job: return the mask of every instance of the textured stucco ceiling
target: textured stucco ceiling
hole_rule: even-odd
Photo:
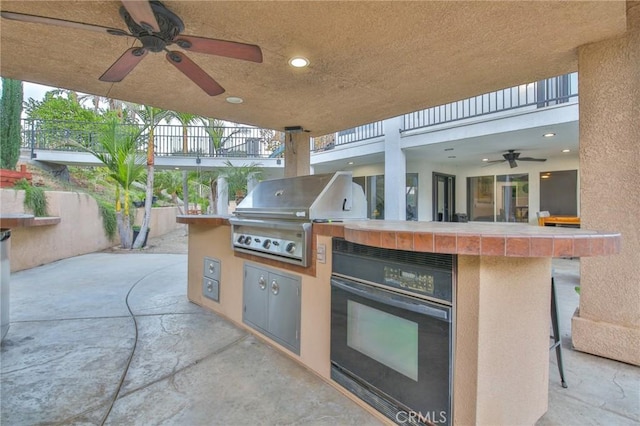
[[[129,38],[60,27],[1,20],[0,72],[3,76],[182,111],[275,129],[298,125],[319,135],[485,92],[577,70],[577,46],[622,34],[626,28],[625,1],[463,2],[380,2],[164,1],[165,5],[185,21],[185,34],[257,44],[263,49],[264,62],[260,64],[189,52],[188,56],[226,88],[226,93],[210,98],[160,55],[151,53],[120,83],[99,82],[98,78],[135,40]],[[126,29],[119,15],[119,1],[1,1],[1,10],[24,13]],[[308,56],[312,64],[306,69],[292,69],[286,61],[294,55]],[[245,100],[240,106],[226,103],[226,96],[238,96]]]

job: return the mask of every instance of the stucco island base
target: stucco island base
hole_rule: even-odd
[[[529,258],[459,255],[457,271],[456,316],[454,372],[454,424],[533,424],[547,411],[548,391],[551,257]],[[189,223],[188,294],[190,301],[219,313],[243,328],[256,333],[242,324],[242,264],[251,261],[235,256],[230,245],[230,227],[222,220],[218,223]],[[296,355],[263,336],[257,335],[313,371],[383,421],[388,420],[330,380],[330,305],[331,237],[315,234],[314,243],[327,246],[327,263],[316,262],[313,274],[302,274],[301,353]],[[203,260],[205,256],[221,259],[220,304],[202,297]],[[287,265],[283,264],[280,269],[291,272]]]

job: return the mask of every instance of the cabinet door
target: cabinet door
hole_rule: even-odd
[[[278,342],[289,348],[299,355],[300,343],[300,280],[280,275],[274,273],[270,273],[268,287],[269,292],[268,331]]]
[[[269,289],[268,274],[265,270],[246,265],[244,268],[243,293],[243,321],[256,328],[267,331],[267,316]]]

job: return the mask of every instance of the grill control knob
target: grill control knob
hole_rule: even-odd
[[[244,242],[245,245],[249,245],[251,244],[253,239],[251,238],[253,237],[247,236],[246,235]]]
[[[243,244],[245,239],[245,236],[244,235],[240,235],[237,240],[238,245],[239,244]]]
[[[268,249],[271,245],[271,241],[270,239],[266,239],[263,243],[263,245],[262,243],[263,248]]]
[[[285,249],[288,253],[293,253],[295,251],[296,247],[295,243],[291,242],[289,243],[288,243]]]

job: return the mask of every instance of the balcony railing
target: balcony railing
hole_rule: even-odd
[[[318,152],[329,150],[336,146],[364,140],[382,136],[384,135],[383,121],[378,121],[360,126],[312,139],[311,151]]]
[[[541,108],[564,103],[578,97],[578,73],[572,73],[484,94],[470,98],[410,113],[404,115],[402,131],[412,130],[505,111],[528,107],[533,108]],[[319,152],[331,149],[336,146],[364,140],[384,135],[383,122],[379,121],[312,139],[311,152]]]
[[[498,112],[527,107],[541,108],[568,102],[573,98],[577,98],[578,94],[577,73],[572,73],[532,83],[517,86],[484,94],[470,98],[406,114],[404,120],[403,131],[452,122],[459,120],[491,114]]]
[[[201,126],[186,126],[186,135],[181,125],[160,124],[154,128],[155,156],[225,157],[274,158],[283,156],[282,133],[274,130],[240,126],[224,126],[212,128]],[[22,148],[34,150],[83,151],[78,145],[95,150],[100,150],[99,138],[105,127],[105,123],[86,123],[69,121],[22,119]],[[139,152],[146,152],[148,140],[148,128],[139,135]]]

